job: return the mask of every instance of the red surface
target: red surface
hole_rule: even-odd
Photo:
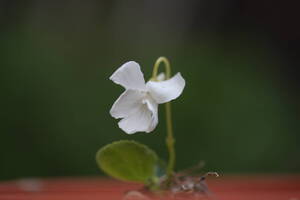
[[[0,183],[0,200],[82,200],[115,200],[122,199],[123,195],[126,191],[132,190],[140,188],[141,185],[125,183],[98,178],[65,178],[61,179],[28,179],[13,181],[9,181]],[[300,200],[300,175],[296,176],[255,176],[247,177],[243,176],[237,177],[231,177],[209,178],[208,183],[211,190],[215,195],[215,199],[220,200]]]

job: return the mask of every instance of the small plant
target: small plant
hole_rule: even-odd
[[[190,173],[182,172],[175,173],[174,169],[176,160],[175,147],[175,141],[172,126],[171,105],[171,101],[179,97],[183,91],[185,85],[185,81],[181,74],[177,73],[175,76],[171,77],[171,69],[169,61],[164,57],[159,57],[154,65],[152,76],[146,84],[138,62],[130,61],[124,64],[111,75],[110,80],[122,86],[125,90],[116,101],[113,105],[110,111],[111,116],[117,119],[122,119],[118,122],[118,126],[127,134],[133,134],[137,132],[144,132],[148,133],[154,130],[158,123],[158,104],[165,104],[166,112],[166,125],[167,131],[166,144],[169,156],[166,164],[155,152],[145,145],[135,141],[123,140],[114,142],[103,147],[96,153],[96,160],[100,168],[107,174],[119,180],[143,183],[148,191],[168,191],[172,193],[190,192],[197,193],[207,193],[207,188],[203,179],[212,172],[200,177],[192,177],[187,175]],[[163,63],[165,67],[165,73],[158,74],[159,66]]]

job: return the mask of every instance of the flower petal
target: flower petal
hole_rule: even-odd
[[[142,100],[145,95],[145,93],[137,90],[127,90],[120,95],[120,96],[115,102],[112,107],[110,111],[110,114],[115,118],[121,118],[129,116],[132,113],[137,112],[140,107],[142,104]]]
[[[161,72],[163,73],[160,73],[158,74],[156,79],[158,80],[156,81],[164,81],[165,79],[165,73]]]
[[[145,105],[142,105],[139,110],[131,115],[122,119],[118,124],[120,128],[124,131],[129,134],[132,134],[138,132],[146,132],[151,122],[151,113]]]
[[[143,74],[141,71],[139,64],[133,61],[129,61],[124,64],[111,75],[110,80],[111,80],[117,84],[121,85],[122,86],[126,89],[130,89],[145,90],[145,82]]]
[[[146,130],[147,133],[152,132],[154,130],[158,123],[158,105],[155,101],[155,100],[150,97],[145,99],[144,98],[144,103],[146,103],[147,107],[150,111],[151,113],[151,122],[148,128],[148,130]]]
[[[178,73],[170,79],[163,81],[157,81],[159,82],[151,81],[147,82],[146,86],[148,91],[153,99],[159,104],[167,102],[177,98],[182,92],[185,86],[185,81],[181,75],[182,74]]]
[[[158,122],[157,111],[158,104],[155,103],[154,100],[148,99],[144,99],[146,100],[143,100],[141,105],[137,111],[126,117],[121,120],[118,124],[120,128],[124,131],[129,134],[132,134],[138,132],[146,132],[148,133],[154,130]]]

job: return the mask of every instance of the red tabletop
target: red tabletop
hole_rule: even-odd
[[[26,179],[0,182],[0,200],[103,200],[116,200],[121,199],[127,191],[137,189],[141,187],[141,185],[121,182],[100,178],[68,178],[46,179],[40,179]],[[215,199],[220,200],[300,200],[300,175],[277,176],[227,176],[216,178],[209,178],[208,183],[210,190],[214,193]]]

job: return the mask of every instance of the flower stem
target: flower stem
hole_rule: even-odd
[[[175,146],[175,141],[173,133],[172,121],[171,108],[171,104],[172,103],[168,102],[165,104],[166,112],[166,124],[167,132],[166,143],[169,155],[169,159],[167,169],[167,181],[168,181],[173,177],[175,164],[176,159]],[[171,69],[170,64],[167,58],[165,57],[159,57],[155,63],[154,66],[153,70],[152,79],[154,81],[158,81],[157,78],[158,69],[161,63],[164,63],[165,67],[165,80],[167,80],[171,78]]]

